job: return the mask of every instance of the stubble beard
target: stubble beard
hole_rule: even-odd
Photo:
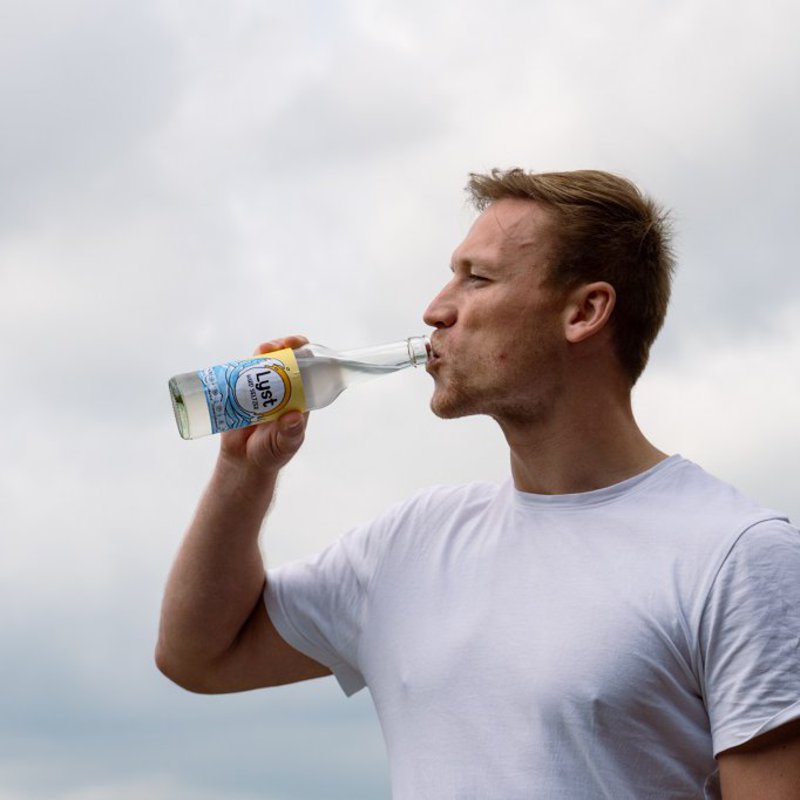
[[[507,425],[518,427],[540,426],[547,423],[557,405],[561,393],[557,387],[550,387],[549,391],[543,392],[541,386],[529,393],[523,391],[515,396],[510,396],[501,390],[494,391],[489,387],[469,386],[467,382],[459,376],[449,375],[447,381],[435,386],[430,405],[432,412],[441,419],[453,419],[479,415],[490,416],[502,426]]]
[[[430,402],[430,408],[435,415],[443,419],[453,419],[483,413],[470,398],[468,394],[449,388],[446,392],[436,388]]]
[[[476,399],[487,393],[478,391],[476,387],[470,387],[466,376],[456,370],[454,371],[451,365],[447,365],[447,369],[434,376],[434,388],[430,403],[430,408],[435,415],[443,419],[453,419],[483,413],[482,409]]]

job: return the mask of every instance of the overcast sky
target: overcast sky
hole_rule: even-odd
[[[186,694],[163,679],[151,663],[161,590],[175,550],[215,458],[215,437],[184,443],[176,432],[165,383],[171,375],[248,354],[258,342],[294,331],[339,349],[390,341],[425,332],[421,311],[447,277],[449,256],[473,219],[462,190],[469,172],[514,166],[540,170],[598,167],[627,175],[673,210],[680,263],[670,317],[634,397],[641,424],[659,448],[684,455],[798,520],[800,293],[796,232],[800,205],[798,5],[791,0],[503,0],[451,3],[414,0],[227,0],[0,0],[0,366],[3,457],[0,463],[0,800],[327,800],[389,797],[383,743],[366,691],[347,701],[332,679],[249,695],[209,698]],[[264,548],[273,564],[312,552],[387,504],[433,482],[506,478],[508,458],[499,432],[485,419],[440,422],[428,412],[429,377],[413,370],[353,390],[312,418],[305,450],[287,470]]]

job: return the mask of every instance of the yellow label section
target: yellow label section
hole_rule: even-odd
[[[306,411],[306,402],[301,375],[294,352],[290,347],[281,350],[256,356],[261,361],[254,377],[254,381],[250,390],[255,392],[259,411],[257,421],[259,423],[276,419],[289,411]]]

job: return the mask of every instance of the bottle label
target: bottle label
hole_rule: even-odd
[[[243,360],[228,362],[199,371],[209,411],[213,434],[273,420],[290,410],[305,411],[305,398],[300,373],[293,349],[282,350]]]

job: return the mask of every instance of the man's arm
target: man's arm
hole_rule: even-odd
[[[800,721],[794,721],[740,746],[720,753],[718,759],[722,796],[723,800],[800,800]]]
[[[218,463],[177,556],[165,588],[156,656],[157,667],[169,678],[188,690],[206,693],[232,692],[292,682],[329,674],[328,668],[300,653],[282,639],[271,623],[262,599],[266,578],[258,541],[260,529],[273,497],[279,471],[293,457],[303,442],[306,419],[297,412],[289,412],[277,421],[222,434]],[[306,340],[300,336],[262,344],[258,352],[301,346]]]

